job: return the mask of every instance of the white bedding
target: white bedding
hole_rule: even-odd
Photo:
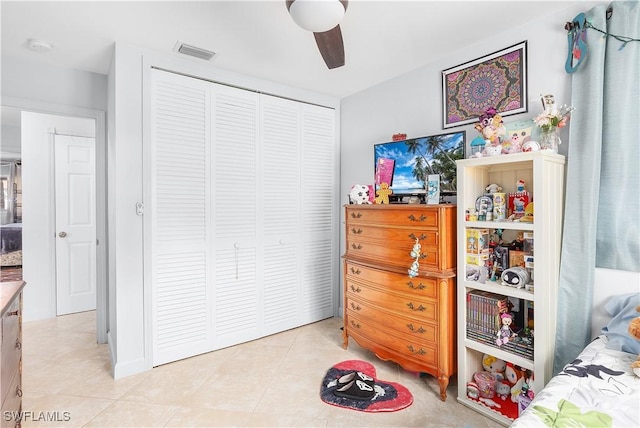
[[[630,366],[637,356],[629,353],[605,348],[607,337],[601,334],[583,350],[576,360],[566,366],[561,373],[551,379],[542,391],[536,394],[535,398],[520,417],[514,421],[511,427],[640,427],[640,378],[634,375]]]

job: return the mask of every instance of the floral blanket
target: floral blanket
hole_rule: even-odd
[[[634,375],[630,366],[637,356],[620,351],[605,348],[608,337],[601,335],[588,345],[574,361],[569,364],[540,391],[525,411],[511,426],[520,427],[640,427],[640,378]]]

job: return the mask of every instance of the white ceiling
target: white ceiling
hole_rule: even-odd
[[[538,17],[570,6],[578,1],[402,1],[351,0],[341,25],[346,53],[346,66],[331,70],[327,69],[318,51],[312,34],[296,26],[288,14],[284,0],[244,1],[67,1],[1,1],[2,60],[17,57],[68,68],[107,74],[114,41],[119,41],[170,54],[177,40],[217,52],[210,65],[268,80],[342,98],[432,62],[461,46],[517,26],[525,19]],[[26,41],[31,38],[40,39],[53,44],[52,52],[40,53],[28,50]]]

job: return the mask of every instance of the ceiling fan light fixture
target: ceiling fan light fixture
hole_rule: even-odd
[[[295,0],[290,4],[289,12],[296,24],[307,31],[316,32],[325,32],[330,30],[337,26],[345,15],[345,6],[338,0]]]

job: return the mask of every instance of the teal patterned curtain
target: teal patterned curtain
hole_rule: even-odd
[[[584,31],[587,50],[572,76],[572,105],[577,109],[572,113],[567,161],[566,195],[559,284],[556,347],[553,373],[557,373],[568,363],[572,361],[590,340],[590,311],[584,309],[592,306],[595,267],[634,271],[640,271],[640,42],[626,39],[640,39],[640,3],[636,1],[615,1],[608,5],[597,6],[585,13],[588,28]],[[624,40],[611,36],[624,36]]]

